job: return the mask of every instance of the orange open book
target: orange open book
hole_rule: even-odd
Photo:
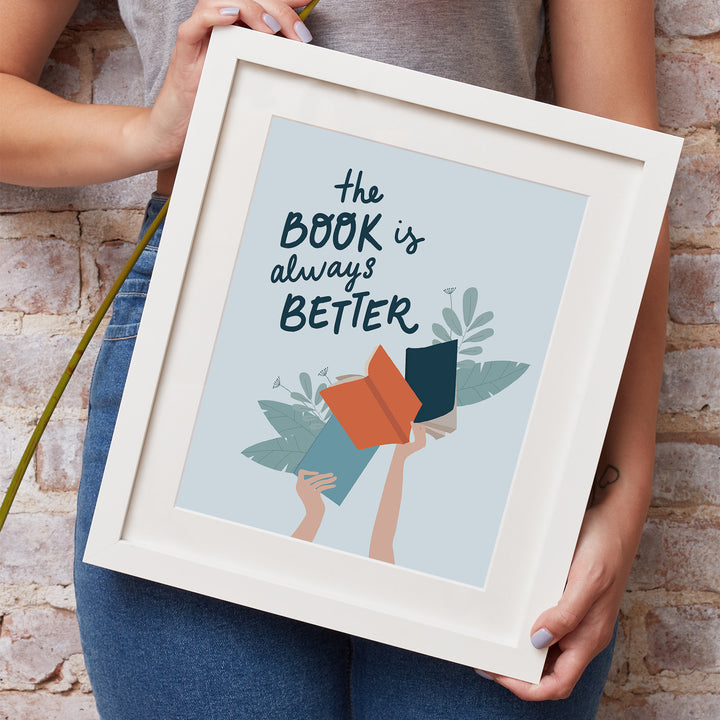
[[[403,444],[409,441],[411,424],[422,404],[382,346],[380,344],[369,360],[367,368],[367,377],[332,385],[321,391],[321,395],[356,447],[362,449],[385,444]]]

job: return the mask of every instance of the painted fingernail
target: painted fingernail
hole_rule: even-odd
[[[541,628],[532,635],[531,640],[532,645],[537,649],[543,649],[550,645],[554,640],[553,635],[545,628]]]
[[[475,669],[475,672],[481,677],[487,680],[494,680],[493,676],[488,673],[484,671],[479,669]]]
[[[235,16],[239,15],[240,9],[236,7],[224,7],[219,9],[219,14],[226,16]]]
[[[307,43],[312,40],[312,35],[308,29],[302,21],[297,21],[294,25],[294,29],[296,33],[302,42]]]
[[[281,28],[280,24],[274,17],[267,13],[265,13],[261,16],[263,21],[272,31],[274,33],[278,32]]]

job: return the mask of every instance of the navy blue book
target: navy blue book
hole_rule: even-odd
[[[297,466],[296,471],[303,470],[324,473],[332,472],[337,478],[335,487],[322,491],[324,495],[338,505],[342,503],[377,450],[377,446],[358,450],[338,420],[333,415],[322,429],[305,455]]]
[[[454,340],[419,348],[407,348],[405,363],[405,379],[421,402],[422,405],[415,418],[414,422],[430,421],[451,412],[455,406],[458,340]]]

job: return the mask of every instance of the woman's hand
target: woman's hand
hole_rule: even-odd
[[[568,697],[590,661],[608,645],[612,637],[625,585],[635,553],[635,547],[625,548],[622,541],[623,532],[614,513],[610,513],[607,506],[592,507],[587,511],[564,593],[558,605],[542,614],[532,628],[532,643],[538,647],[550,646],[542,679],[537,686],[504,676],[495,676],[492,678],[524,700],[556,700]]]
[[[55,0],[51,3],[0,3],[0,26],[3,30],[3,39],[0,43],[0,95],[3,101],[0,128],[0,181],[31,186],[75,186],[106,182],[159,169],[165,175],[162,189],[158,178],[158,190],[169,192],[182,148],[206,53],[211,30],[214,26],[242,23],[253,29],[270,34],[279,32],[292,39],[309,41],[310,35],[292,7],[305,5],[307,0],[200,0],[189,19],[179,27],[177,40],[163,87],[153,108],[118,105],[97,105],[72,102],[61,98],[36,85],[45,60],[77,4],[77,0]]]
[[[600,468],[620,468],[611,483],[599,483],[594,506],[587,511],[564,593],[557,606],[540,615],[531,632],[535,646],[550,646],[544,674],[538,686],[499,676],[494,679],[525,700],[566,699],[590,661],[609,643],[651,496],[657,404],[662,374],[668,287],[669,243],[666,222],[661,230],[604,445]],[[657,127],[655,75],[654,6],[652,0],[589,2],[582,0],[548,0],[554,91],[557,104],[571,109],[653,129]]]
[[[200,0],[189,19],[179,26],[177,38],[164,84],[149,115],[143,118],[142,136],[147,146],[147,152],[158,157],[157,168],[170,167],[177,163],[183,146],[191,112],[200,78],[212,28],[216,26],[243,24],[252,29],[269,34],[280,33],[291,39],[308,42],[312,36],[293,9],[307,4],[307,0]]]

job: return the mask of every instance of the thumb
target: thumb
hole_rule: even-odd
[[[538,649],[543,649],[559,641],[574,630],[587,614],[594,603],[597,596],[588,584],[569,580],[562,597],[557,605],[541,614],[534,625],[531,632],[531,644]]]

